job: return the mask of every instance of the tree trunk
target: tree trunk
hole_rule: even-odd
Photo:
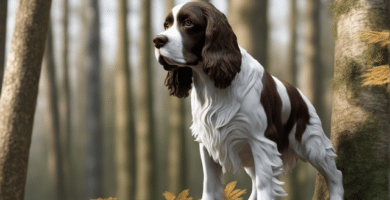
[[[91,24],[89,32],[88,57],[87,82],[87,155],[86,175],[87,189],[87,196],[89,199],[102,197],[103,192],[102,181],[103,176],[102,163],[102,153],[101,118],[101,102],[100,98],[101,94],[100,79],[100,27],[98,1],[96,0],[90,0],[90,8],[92,13],[91,20]]]
[[[64,180],[66,184],[67,194],[71,195],[74,200],[75,197],[75,192],[76,188],[73,183],[76,182],[73,180],[74,174],[74,169],[72,164],[71,155],[71,133],[72,135],[71,128],[71,98],[69,82],[69,75],[68,68],[69,70],[68,53],[68,42],[69,44],[68,30],[69,0],[63,0],[63,39],[62,43],[63,49],[62,48],[63,70],[63,87],[64,91],[65,111],[63,115],[63,130],[61,134],[62,144],[61,143],[62,149],[64,162],[65,174]]]
[[[3,81],[3,80],[5,56],[6,35],[7,9],[7,1],[9,0],[0,0],[0,89]],[[1,90],[0,93],[1,95]]]
[[[324,105],[322,100],[324,91],[322,88],[323,76],[321,71],[322,67],[320,61],[320,36],[319,38],[320,30],[320,0],[309,0],[306,5],[306,21],[305,25],[306,31],[305,35],[306,45],[304,53],[304,59],[302,67],[298,70],[299,72],[300,81],[297,81],[296,77],[292,80],[295,80],[295,84],[300,88],[302,92],[313,104],[322,120],[324,119],[323,110]],[[312,196],[313,186],[314,182],[311,182],[310,176],[314,174],[312,169],[307,162],[299,162],[291,174],[291,199],[307,199],[307,195]],[[311,192],[302,193],[300,188],[306,188]],[[296,66],[294,62],[293,66]]]
[[[235,33],[237,37],[238,42],[240,46],[248,51],[254,58],[260,62],[266,70],[268,66],[268,20],[267,16],[268,12],[268,0],[242,0],[238,1],[234,0],[231,0],[229,7],[229,20]]]
[[[289,71],[290,71],[286,81],[294,85],[295,86],[297,86],[297,60],[296,62],[297,54],[297,20],[298,16],[297,7],[297,0],[290,0],[290,11],[289,32],[290,40],[288,48],[289,48],[288,55],[288,63],[287,61]]]
[[[298,68],[297,67],[297,23],[298,15],[297,4],[296,0],[290,0],[290,7],[289,32],[290,40],[288,48],[288,60],[287,64],[289,65],[288,68],[289,72],[286,81],[294,85],[294,86],[298,86],[297,81]],[[303,187],[301,179],[298,175],[302,175],[301,171],[304,170],[306,166],[303,163],[299,162],[293,170],[285,177],[281,177],[283,182],[284,180],[286,184],[286,191],[289,196],[279,199],[293,200],[298,199],[302,199],[302,193],[299,192],[299,188]]]
[[[48,166],[52,180],[53,180],[55,191],[55,199],[61,200],[66,199],[66,195],[64,182],[64,178],[63,159],[61,152],[60,126],[59,111],[56,81],[55,64],[53,54],[53,44],[52,29],[50,25],[49,26],[46,47],[45,57],[46,63],[46,74],[48,82],[47,88],[49,92],[48,100],[49,104],[48,110],[51,127],[49,132],[47,136],[48,148]]]
[[[72,149],[73,155],[78,155],[73,157],[73,163],[81,163],[85,161],[86,126],[86,84],[87,80],[86,79],[87,60],[88,44],[88,32],[90,24],[89,25],[88,11],[89,5],[89,0],[81,0],[81,8],[78,12],[77,16],[78,15],[81,21],[81,27],[78,40],[80,41],[78,49],[77,62],[76,60],[77,83],[75,99],[75,105],[76,109],[74,111],[75,123],[74,136],[72,139],[74,145]],[[86,188],[85,169],[84,165],[77,165],[77,164],[73,166],[75,169],[73,178],[76,182],[73,183],[75,188],[76,189],[72,192],[76,195],[77,199],[87,199],[86,192]],[[79,152],[84,152],[81,154],[77,153]]]
[[[153,95],[152,84],[153,80],[152,65],[151,61],[155,58],[152,55],[151,21],[151,0],[144,0],[141,4],[141,32],[140,51],[141,59],[140,57],[139,79],[140,79],[137,94],[138,94],[137,105],[137,145],[137,174],[140,176],[137,176],[137,199],[160,199],[160,195],[153,191],[157,188],[156,174],[155,143],[154,141],[155,125],[153,113]]]
[[[307,11],[306,38],[306,47],[304,53],[305,54],[304,61],[301,71],[302,76],[302,80],[300,84],[298,84],[302,91],[308,99],[312,102],[318,113],[321,119],[323,118],[323,111],[322,107],[323,103],[322,99],[324,98],[323,95],[324,91],[322,87],[323,77],[323,72],[320,60],[320,8],[320,0],[311,0],[307,2],[306,11]]]
[[[133,111],[134,111],[132,90],[131,83],[130,63],[129,62],[129,39],[127,28],[127,21],[128,11],[127,0],[118,0],[118,50],[117,65],[115,77],[116,105],[116,151],[117,173],[117,199],[135,199],[135,141],[135,132]]]
[[[389,98],[388,105],[388,122],[390,125],[390,36],[389,38],[389,42],[387,46],[388,50],[388,57],[389,77],[389,81],[387,90],[388,94],[388,100]],[[387,19],[389,19],[390,19],[390,2],[389,0],[387,4],[388,8],[388,14]],[[390,33],[390,20],[388,20],[387,27],[387,29]],[[389,143],[389,148],[388,157],[389,161],[387,162],[390,162],[390,145]],[[390,167],[388,173],[388,178],[390,182],[390,169]],[[390,183],[389,184],[389,189],[388,187],[389,197],[390,195]]]
[[[5,200],[23,200],[27,169],[27,165],[35,110],[38,90],[38,86],[41,68],[42,59],[44,51],[49,17],[50,13],[51,0],[32,0],[30,1],[20,1],[16,16],[14,32],[4,78],[4,83],[2,87],[2,93],[0,103],[0,199]]]
[[[382,65],[388,62],[388,50],[373,44],[368,44],[360,39],[360,31],[367,30],[376,31],[384,29],[388,21],[387,16],[386,2],[378,0],[356,0],[352,3],[348,1],[336,0],[331,7],[335,21],[336,29],[334,78],[332,83],[333,97],[331,139],[337,154],[336,162],[338,169],[342,171],[345,194],[344,199],[389,199],[388,188],[389,182],[387,174],[387,169],[389,140],[388,136],[389,126],[387,118],[388,96],[384,87],[378,86],[362,86],[362,80],[361,76],[368,69],[378,65]],[[317,175],[316,189],[313,199],[328,199],[329,195],[325,181],[321,175]]]

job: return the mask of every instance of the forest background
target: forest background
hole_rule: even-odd
[[[163,30],[163,23],[166,13],[171,7],[189,1],[149,0],[132,0],[122,5],[123,1],[98,1],[98,12],[94,13],[94,7],[86,0],[52,0],[51,25],[48,38],[48,51],[44,57],[28,164],[28,169],[25,199],[84,199],[102,197],[118,197],[118,199],[132,199],[120,197],[135,194],[138,186],[142,187],[142,171],[133,181],[129,180],[134,175],[126,175],[129,171],[122,173],[123,168],[119,160],[124,157],[139,157],[143,150],[149,151],[149,160],[130,162],[129,166],[136,166],[143,162],[149,162],[152,170],[148,192],[158,199],[163,199],[162,194],[166,191],[177,193],[185,189],[190,189],[190,195],[196,199],[201,197],[203,176],[198,146],[188,129],[191,124],[191,114],[189,98],[179,101],[174,97],[170,97],[164,83],[166,73],[155,59],[152,38]],[[213,0],[212,3],[227,16],[238,37],[239,44],[250,52],[271,74],[294,84],[313,102],[322,120],[325,132],[329,137],[332,99],[331,82],[334,66],[334,39],[332,35],[332,15],[327,6],[327,1],[312,0],[242,1]],[[87,127],[88,111],[88,96],[87,76],[91,49],[89,39],[93,31],[100,33],[98,37],[99,60],[100,108],[100,140],[93,140],[94,136]],[[284,188],[290,195],[284,199],[311,199],[314,192],[316,170],[308,164],[300,162],[297,168],[291,173],[280,178],[286,182]],[[121,107],[118,111],[119,88],[124,88],[116,82],[119,78],[119,73],[129,73],[128,85],[132,94],[127,102],[133,102],[131,115],[134,120],[133,126],[127,134],[135,136],[121,141],[119,136]],[[18,1],[8,1],[7,25],[5,61],[10,47]],[[243,171],[238,175],[227,174],[224,182],[238,181],[236,188],[247,189],[248,193],[242,196],[246,198],[250,195],[251,183],[250,179]],[[136,120],[141,116],[139,95],[146,92],[152,94],[146,109],[150,114],[148,122]],[[88,175],[87,161],[92,150],[100,166],[98,173]],[[140,127],[149,127],[149,140],[139,141],[136,134]],[[151,68],[146,72],[151,88],[142,87],[145,74],[142,70],[146,64]],[[118,71],[119,59],[127,59],[127,72]],[[125,23],[120,24],[120,8],[124,5],[127,9],[125,15]],[[120,189],[126,181],[130,183],[129,190],[132,194],[120,194],[124,189]],[[119,37],[120,28],[127,27],[127,40]],[[93,181],[99,182],[98,196],[92,192]],[[120,55],[121,45],[127,46],[130,50]],[[135,149],[123,147],[123,141],[128,141]],[[96,16],[98,16],[98,26],[91,25]],[[171,144],[173,135],[178,137],[176,144]],[[51,106],[57,104],[57,115]],[[90,181],[89,176],[100,177]],[[145,6],[149,8],[149,12],[145,12]]]

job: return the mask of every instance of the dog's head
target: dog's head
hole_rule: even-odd
[[[179,97],[187,97],[191,88],[192,80],[192,71],[191,67],[202,67],[205,74],[207,74],[214,83],[215,87],[223,89],[229,86],[240,69],[241,63],[241,55],[236,36],[228,22],[226,16],[209,3],[201,2],[193,2],[182,5],[179,5],[173,8],[166,18],[164,24],[165,31],[156,36],[153,40],[155,47],[155,54],[157,59],[168,73],[165,83],[168,87],[171,95]]]

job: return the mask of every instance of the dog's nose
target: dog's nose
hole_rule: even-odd
[[[161,35],[157,35],[153,40],[154,44],[155,47],[159,49],[160,48],[165,45],[168,41],[168,38],[165,36]]]

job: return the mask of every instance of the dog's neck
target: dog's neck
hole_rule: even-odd
[[[232,86],[229,87],[225,89],[220,89],[215,87],[213,80],[203,71],[203,62],[198,62],[200,63],[196,66],[191,67],[193,71],[193,87],[192,96],[196,96],[198,102],[202,104],[204,104],[207,99],[212,100],[210,99],[220,98],[223,96],[230,95],[228,94],[232,92]],[[217,103],[214,101],[210,102],[207,103]]]

